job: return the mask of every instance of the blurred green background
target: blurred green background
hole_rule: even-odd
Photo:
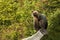
[[[20,40],[26,37],[33,35],[35,32],[36,34],[36,30],[34,30],[33,23],[32,10],[37,10],[42,13],[46,15],[48,20],[48,24],[49,22],[48,26],[47,31],[48,29],[48,35],[44,36],[41,40],[60,40],[60,0],[0,0],[0,40]]]

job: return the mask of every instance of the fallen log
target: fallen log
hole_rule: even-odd
[[[43,36],[47,34],[47,32],[44,28],[44,30],[40,29],[42,30],[36,31],[38,32],[33,35],[29,37],[22,39],[23,40],[40,40]]]

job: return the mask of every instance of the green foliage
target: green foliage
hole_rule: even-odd
[[[43,7],[45,7],[46,10],[44,10],[48,17],[49,26],[47,30],[48,30],[48,37],[43,36],[45,37],[43,38],[42,39],[42,40],[46,40],[44,39],[49,40],[60,40],[60,24],[59,26],[60,22],[59,19],[60,21],[60,10],[59,12],[60,8],[60,1],[58,0],[51,0],[47,2],[49,3],[48,4],[44,4]]]
[[[21,5],[19,1],[15,0],[0,0],[0,31],[1,33],[0,34],[1,40],[18,40],[24,37],[26,37],[30,36],[35,33],[35,31],[33,27],[33,20],[31,16],[31,10],[32,12],[31,7],[34,7],[32,5],[35,5],[33,3],[31,4],[27,1],[24,1],[24,4],[21,8],[20,5]],[[30,5],[29,6],[29,4],[30,4]]]
[[[33,24],[32,11],[33,10],[37,10],[42,13],[46,15],[49,23],[49,25],[47,29],[48,30],[48,34],[45,38],[45,36],[41,39],[44,40],[60,40],[60,24],[59,26],[60,22],[60,10],[59,12],[60,8],[60,0],[41,0],[43,1],[39,0],[0,0],[0,40],[19,40],[25,37],[27,37],[33,35],[36,31],[34,29]]]

